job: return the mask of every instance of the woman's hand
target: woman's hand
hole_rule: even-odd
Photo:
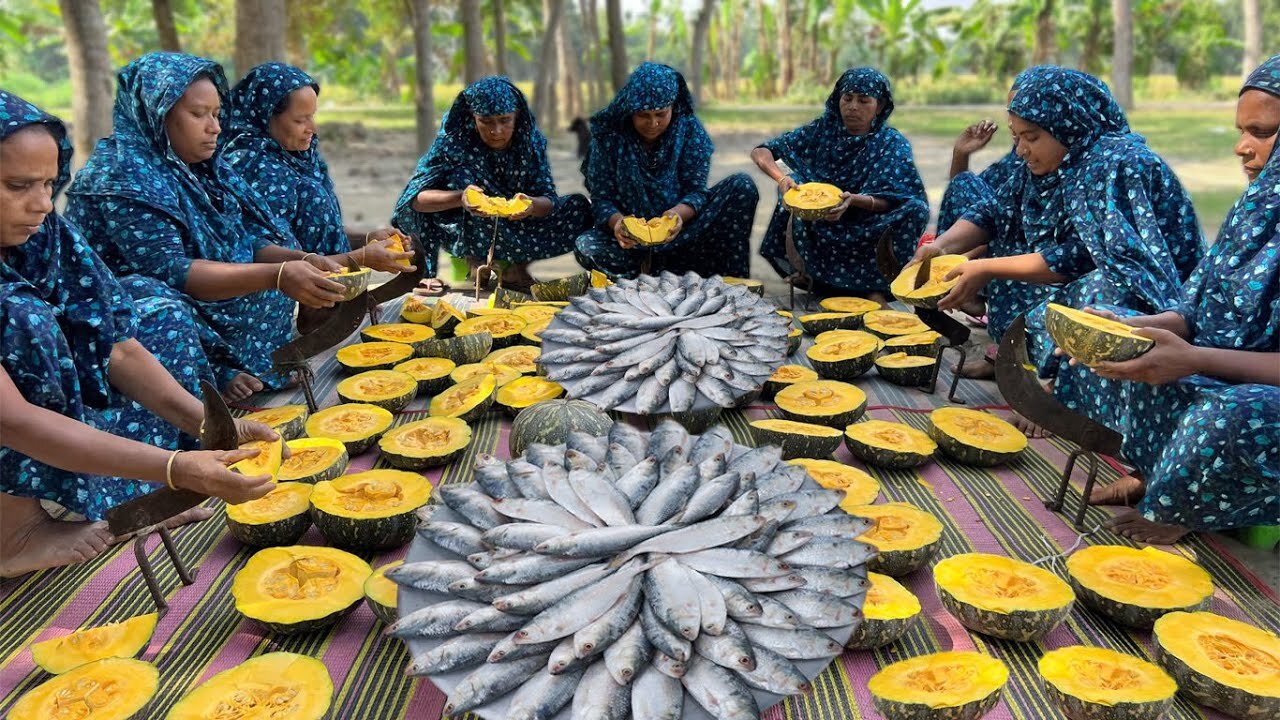
[[[780,193],[784,193],[798,186],[798,184],[791,175],[782,175],[777,181],[777,183]]]
[[[998,129],[997,125],[991,120],[983,120],[966,128],[957,139],[954,145],[953,152],[966,157],[976,153],[987,145]]]
[[[932,257],[937,257],[946,254],[943,248],[939,247],[937,239],[932,243],[926,244],[918,246],[916,251],[912,258],[908,261],[908,265],[922,262],[926,259]]]
[[[949,292],[938,304],[938,309],[945,310],[959,309],[976,298],[982,289],[989,283],[992,278],[986,268],[984,260],[971,260],[958,266],[949,273],[943,280],[947,281],[956,280],[957,284]]]
[[[638,243],[626,233],[623,221],[625,217],[620,214],[614,218],[612,230],[615,239],[623,250],[631,250],[635,248]]]
[[[237,443],[242,445],[249,442],[260,441],[272,442],[280,439],[279,433],[264,423],[237,418],[234,421],[237,434]],[[292,456],[286,442],[283,447],[282,457],[286,459]]]
[[[509,216],[507,219],[516,221],[525,219],[532,216],[535,210],[535,200],[526,194],[521,192],[516,194],[513,199],[518,200],[524,199],[529,200],[529,206],[524,210],[519,213]]]
[[[291,298],[308,307],[324,308],[331,307],[342,300],[343,285],[327,278],[325,273],[307,261],[286,261],[279,273],[278,288]]]
[[[473,215],[479,215],[477,209],[469,200],[468,193],[473,190],[479,193],[483,193],[483,190],[474,184],[472,185],[468,185],[461,195],[461,200],[462,208],[467,212]]]
[[[259,498],[270,492],[276,486],[269,475],[247,476],[231,471],[228,466],[237,462],[254,457],[258,454],[258,450],[235,450],[231,451],[188,451],[180,453],[172,460],[171,478],[175,487],[221,498],[231,504],[238,504]]]
[[[1100,362],[1091,369],[1101,377],[1116,380],[1128,380],[1157,385],[1167,384],[1199,372],[1197,348],[1174,333],[1164,329],[1153,327],[1138,327],[1134,333],[1156,341],[1152,349],[1135,359],[1122,362]]]
[[[851,205],[855,194],[849,192],[842,192],[840,204],[828,212],[824,219],[829,222],[835,222],[839,221]]]
[[[668,234],[666,243],[673,241],[683,229],[684,222],[683,217],[676,208],[671,208],[665,212],[663,216],[674,219],[675,224]]]
[[[313,253],[309,253],[303,259],[317,269],[323,272],[339,272],[343,269],[340,264],[328,257]]]
[[[384,272],[399,273],[417,270],[416,266],[399,264],[399,260],[411,260],[415,255],[411,252],[404,252],[391,249],[392,242],[399,242],[398,238],[389,237],[381,240],[370,240],[359,250],[354,253],[360,257],[360,264],[375,270]]]

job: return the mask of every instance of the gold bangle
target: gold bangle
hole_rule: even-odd
[[[309,252],[305,254],[299,259],[305,262],[308,257],[318,254],[314,252]]]
[[[276,280],[275,289],[279,290],[280,288],[282,275],[286,263],[282,262],[278,271]]]
[[[173,483],[172,474],[172,466],[177,456],[183,452],[182,450],[174,450],[168,459],[166,466],[165,477],[167,486],[171,489],[178,490]]]

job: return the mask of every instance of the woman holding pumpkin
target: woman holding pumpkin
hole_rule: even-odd
[[[668,65],[646,62],[637,67],[612,102],[591,118],[591,146],[581,167],[592,199],[595,227],[578,236],[576,257],[583,267],[602,271],[611,277],[635,277],[648,263],[648,273],[692,271],[704,276],[719,274],[744,277],[749,274],[749,239],[759,192],[749,177],[737,172],[708,188],[707,183],[714,146],[694,111],[693,100],[682,75]],[[645,219],[669,218],[670,232],[661,244],[643,247],[625,230],[624,217]]]
[[[397,202],[392,224],[420,238],[434,266],[435,249],[444,244],[454,256],[466,258],[473,272],[488,260],[492,245],[494,259],[506,265],[501,278],[503,285],[526,290],[536,281],[528,271],[528,263],[570,253],[575,237],[589,222],[589,204],[583,195],[558,195],[552,178],[546,141],[522,92],[507,78],[495,76],[480,80],[461,91],[443,120],[441,129],[428,152],[419,160],[415,173]],[[490,195],[529,201],[526,208],[496,221],[483,216],[467,197],[468,188]]]
[[[887,302],[888,281],[880,275],[874,258],[880,237],[888,232],[897,258],[909,258],[927,224],[929,212],[923,183],[915,166],[908,140],[886,123],[894,108],[889,79],[876,69],[866,67],[849,69],[841,76],[827,100],[823,115],[806,125],[764,143],[752,151],[752,159],[765,174],[778,183],[779,200],[759,251],[784,278],[800,271],[788,250],[788,234],[806,274],[816,282],[816,289],[825,294],[856,294]],[[781,202],[783,193],[805,182],[829,183],[842,189],[841,202],[822,219],[810,221],[793,218]],[[784,173],[777,163],[784,160],[791,173]]]

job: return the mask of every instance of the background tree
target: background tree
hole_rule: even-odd
[[[489,74],[484,47],[482,14],[479,0],[461,0],[461,14],[460,21],[462,25],[463,41],[463,53],[464,83],[470,84]]]
[[[597,0],[580,0],[582,24],[587,47],[587,61],[584,65],[590,90],[590,107],[594,109],[604,106],[606,93],[604,83],[604,74],[601,67],[603,59]]]
[[[1111,0],[1114,30],[1112,70],[1112,91],[1120,105],[1127,110],[1133,108],[1133,86],[1132,73],[1134,53],[1132,8],[1130,0]]]
[[[533,103],[533,112],[545,128],[553,128],[558,126],[558,111],[556,97],[556,78],[558,66],[557,49],[560,26],[563,13],[563,0],[542,0],[543,12],[543,42],[539,55],[536,70]]]
[[[708,36],[716,4],[716,0],[703,0],[695,22],[690,63],[690,72],[691,90],[695,103],[701,103],[704,70],[703,68]]]
[[[777,0],[775,9],[778,31],[778,47],[781,64],[779,82],[779,93],[784,95],[794,82],[794,73],[792,47],[791,5],[789,0]]]
[[[60,0],[72,91],[73,143],[75,147],[75,167],[81,167],[87,159],[98,139],[110,135],[112,127],[112,100],[113,68],[107,46],[106,28],[98,0]]]
[[[430,147],[436,132],[434,116],[432,19],[431,0],[408,0],[414,39],[414,56],[415,62],[414,87],[415,124],[417,151],[422,154]]]
[[[1242,74],[1248,76],[1262,61],[1262,46],[1263,28],[1260,0],[1243,0],[1243,51]],[[1276,6],[1272,5],[1273,13],[1278,14]]]
[[[584,114],[578,57],[571,30],[572,6],[571,2],[563,6],[557,34],[558,76],[562,91],[560,119],[567,121]]]
[[[507,75],[506,58],[507,48],[505,6],[504,0],[492,0],[492,19],[495,51],[494,56],[496,75]]]
[[[626,82],[630,70],[626,56],[626,43],[621,6],[621,0],[606,0],[608,35],[608,40],[610,52],[610,74],[614,92],[619,91]]]
[[[273,60],[285,60],[286,8],[284,0],[236,0],[235,27],[235,46],[234,67],[236,76],[242,76],[256,65]]]
[[[176,26],[171,0],[152,0],[152,8],[159,41],[159,45],[162,50],[177,52],[181,51],[181,45]]]

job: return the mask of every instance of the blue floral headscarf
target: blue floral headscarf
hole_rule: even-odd
[[[114,344],[134,336],[135,320],[127,293],[73,226],[53,211],[46,216],[38,231],[23,244],[5,249],[0,268],[0,334],[13,322],[24,322],[36,314],[23,312],[23,318],[3,317],[12,310],[20,311],[24,302],[43,303],[55,308],[64,330],[52,336],[69,344],[58,356],[74,358],[74,366],[60,368],[61,376],[56,383],[49,377],[22,377],[26,364],[20,354],[32,352],[53,352],[49,349],[4,346],[3,363],[29,402],[46,407],[61,407],[68,399],[77,398],[94,407],[107,407],[113,395],[107,376],[110,355]],[[58,175],[54,190],[55,198],[68,182],[73,151],[63,122],[17,96],[0,89],[0,143],[24,128],[36,125],[45,127],[59,144]],[[61,396],[58,402],[46,401],[49,393]]]
[[[1262,171],[1233,206],[1220,230],[1216,241],[1185,285],[1183,301],[1175,308],[1186,320],[1196,345],[1242,350],[1274,352],[1280,349],[1280,192],[1280,153],[1274,147]],[[1240,92],[1256,89],[1280,98],[1280,54],[1268,59],[1248,77]]]
[[[233,87],[229,96],[229,119],[219,140],[225,151],[248,150],[275,155],[298,171],[332,186],[327,166],[318,150],[319,136],[314,136],[308,150],[297,152],[284,150],[271,135],[269,125],[277,109],[293,91],[309,86],[319,95],[320,86],[312,77],[298,68],[284,63],[273,62],[256,66]]]

